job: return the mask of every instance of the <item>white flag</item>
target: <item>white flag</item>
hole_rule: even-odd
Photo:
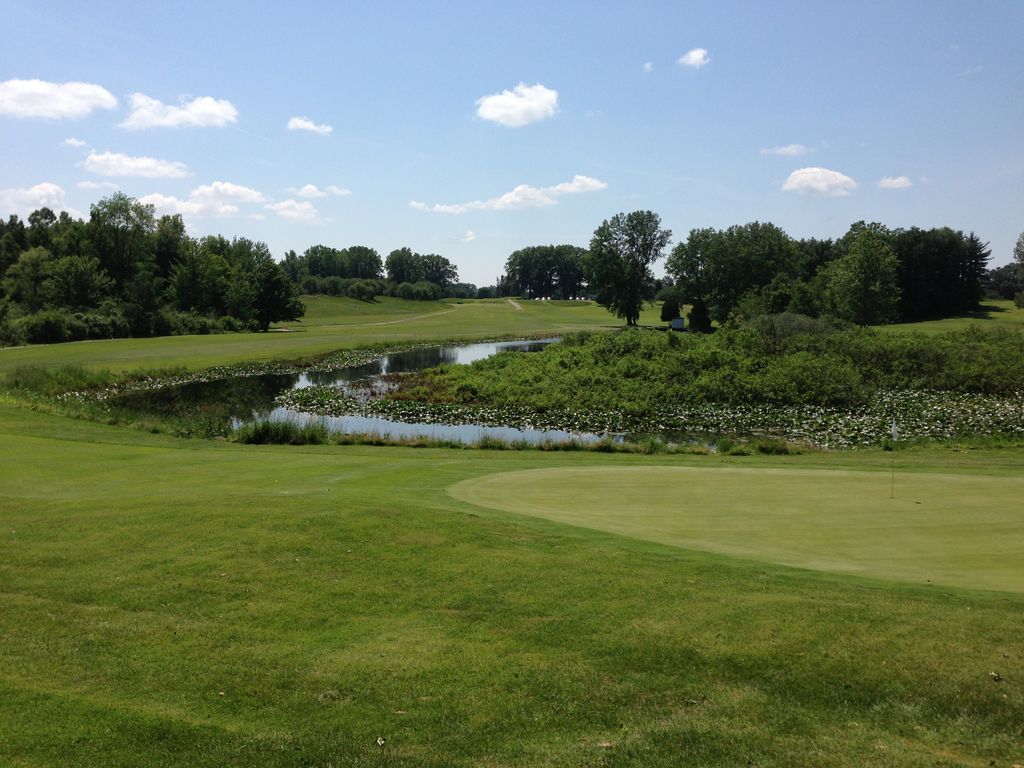
[[[896,423],[893,419],[891,429],[891,433],[893,441],[898,441],[899,437],[899,431]]]

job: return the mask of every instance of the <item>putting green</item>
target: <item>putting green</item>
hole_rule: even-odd
[[[1017,476],[896,473],[894,498],[890,498],[890,473],[804,469],[659,467],[554,468],[492,474],[456,483],[448,491],[454,498],[480,506],[671,545],[820,570],[916,582],[1024,592],[1024,478]]]

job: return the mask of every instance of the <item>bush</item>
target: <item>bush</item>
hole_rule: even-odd
[[[44,310],[19,319],[16,323],[19,327],[18,332],[29,344],[40,344],[57,343],[66,341],[70,338],[69,319],[67,312],[59,310]]]

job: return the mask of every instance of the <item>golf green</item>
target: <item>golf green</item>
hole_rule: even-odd
[[[1024,477],[969,474],[903,473],[803,469],[648,467],[559,467],[492,474],[460,482],[448,489],[451,496],[477,506],[536,517],[645,540],[805,568],[922,583],[1024,592]]]

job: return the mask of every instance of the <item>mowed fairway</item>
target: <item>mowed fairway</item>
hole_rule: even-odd
[[[497,474],[461,482],[449,490],[455,498],[485,507],[537,517],[656,542],[815,569],[919,582],[1024,592],[1024,476],[899,472],[893,484],[889,472],[810,469],[643,467],[604,469],[556,468]]]
[[[201,336],[180,336],[145,339],[113,339],[0,349],[0,376],[24,366],[72,365],[120,372],[184,367],[189,369],[256,361],[300,359],[364,345],[455,338],[485,338],[497,336],[545,334],[556,335],[575,330],[600,330],[619,325],[614,317],[593,302],[547,302],[519,301],[516,306],[506,300],[420,302],[381,297],[371,302],[323,296],[306,296],[307,314],[302,320],[272,328],[270,333],[236,333]],[[649,305],[641,319],[645,323],[658,323],[658,308]]]

